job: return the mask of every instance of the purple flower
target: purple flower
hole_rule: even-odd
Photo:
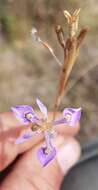
[[[25,105],[13,107],[11,109],[17,119],[22,122],[22,124],[26,125],[30,123],[32,123],[36,125],[40,128],[42,128],[46,126],[47,129],[48,127],[48,126],[52,127],[54,126],[65,125],[73,127],[80,119],[81,115],[81,108],[76,109],[74,108],[65,108],[61,117],[62,118],[49,122],[48,119],[48,112],[46,106],[38,99],[36,99],[36,102],[43,116],[41,119],[35,112],[31,106]],[[28,135],[27,137],[23,136],[19,137],[17,141],[17,143],[20,143],[25,140],[25,141],[31,139],[31,136],[40,133],[40,129],[38,133],[38,131],[33,132],[33,133]],[[46,133],[45,131],[45,137],[48,144],[49,146],[49,139],[51,136],[51,132],[50,132],[47,130],[45,130],[49,132]]]
[[[39,149],[38,152],[38,157],[42,165],[44,166],[54,158],[56,154],[56,149],[52,146],[51,139],[53,135],[52,133],[53,131],[53,127],[61,125],[69,126],[74,127],[79,120],[80,120],[81,114],[81,108],[76,109],[74,108],[65,108],[62,114],[61,118],[53,121],[48,121],[48,112],[46,106],[38,99],[36,99],[36,102],[43,116],[43,117],[40,118],[35,112],[32,107],[27,105],[12,107],[11,109],[17,119],[22,122],[22,124],[26,125],[30,123],[34,124],[32,125],[37,125],[37,130],[33,131],[30,128],[27,133],[22,134],[19,138],[17,138],[15,143],[18,144],[29,140],[33,138],[32,137],[41,133],[42,132],[44,133],[45,137],[46,146]]]

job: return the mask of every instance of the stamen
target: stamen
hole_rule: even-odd
[[[31,120],[32,118],[32,114],[30,113],[26,113],[25,116],[28,120]]]

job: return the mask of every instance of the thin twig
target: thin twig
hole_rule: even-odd
[[[56,32],[59,43],[64,50],[65,48],[65,44],[64,33],[62,27],[59,25],[58,24],[55,28],[55,32]]]
[[[81,29],[81,30],[77,38],[77,48],[79,48],[86,35],[89,30],[88,28],[85,28]]]
[[[40,41],[43,46],[48,49],[49,52],[51,53],[55,60],[59,65],[60,67],[62,64],[57,57],[54,52],[52,48],[45,42],[41,40],[42,41]]]

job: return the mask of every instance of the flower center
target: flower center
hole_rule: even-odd
[[[26,113],[25,116],[26,119],[31,120],[32,118],[32,114],[30,113]]]
[[[64,118],[68,121],[66,122],[68,122],[72,121],[71,120],[72,115],[69,113],[68,112]]]

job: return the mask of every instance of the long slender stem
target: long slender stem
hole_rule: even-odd
[[[66,90],[67,83],[71,72],[75,62],[77,55],[77,49],[76,51],[77,43],[76,38],[72,38],[70,42],[70,40],[69,38],[68,40],[69,42],[67,42],[66,52],[65,53],[64,62],[60,72],[59,83],[57,91],[57,93],[55,101],[54,108],[53,119],[55,119],[56,113],[62,99],[64,91],[64,89]],[[70,46],[67,44],[70,43]]]

